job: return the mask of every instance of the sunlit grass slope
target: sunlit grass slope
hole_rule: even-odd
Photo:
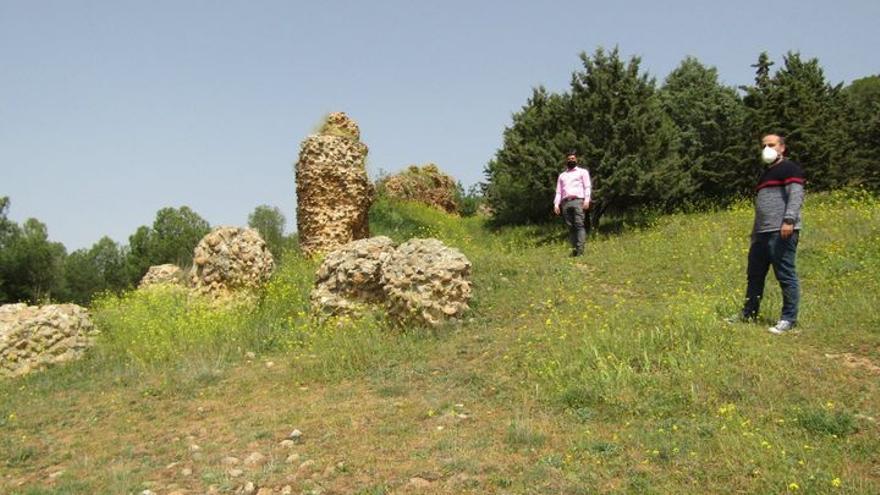
[[[0,381],[0,493],[32,494],[157,492],[233,493],[249,481],[279,493],[286,485],[295,493],[596,493],[880,493],[880,315],[880,202],[866,193],[848,192],[808,196],[798,258],[803,293],[800,324],[794,335],[774,336],[765,331],[780,312],[779,290],[771,274],[759,324],[724,324],[723,318],[737,311],[743,294],[751,208],[747,203],[721,212],[667,216],[615,236],[590,238],[584,259],[568,259],[562,225],[489,230],[479,218],[458,218],[411,203],[379,202],[371,212],[372,235],[387,235],[400,242],[412,237],[436,237],[461,250],[472,261],[475,296],[465,320],[439,329],[399,328],[377,311],[361,319],[317,321],[309,316],[308,295],[317,263],[289,255],[264,291],[243,305],[222,308],[169,289],[102,298],[92,309],[102,334],[98,345],[85,361],[22,379]],[[259,451],[269,460],[236,476],[222,460],[228,456],[245,457]],[[291,448],[278,446],[293,427],[303,430],[305,440]]]

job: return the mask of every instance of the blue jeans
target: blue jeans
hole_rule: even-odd
[[[783,299],[781,319],[793,322],[797,321],[800,292],[798,279],[795,266],[799,232],[795,230],[787,240],[781,238],[780,233],[778,231],[755,234],[749,251],[747,273],[748,281],[745,304],[743,310],[743,315],[749,319],[757,316],[763,296],[766,276],[770,266],[772,266],[775,276],[781,287]]]

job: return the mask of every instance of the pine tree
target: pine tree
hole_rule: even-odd
[[[713,202],[727,199],[747,191],[752,182],[748,168],[741,167],[742,146],[748,141],[748,136],[744,130],[746,117],[745,109],[734,88],[724,86],[719,83],[716,68],[703,66],[696,58],[688,57],[667,77],[659,93],[663,109],[676,125],[680,132],[678,153],[692,183],[694,199]]]
[[[580,56],[584,69],[573,74],[571,83],[572,127],[582,156],[593,177],[594,199],[590,222],[597,226],[604,213],[610,210],[623,210],[647,204],[671,206],[688,196],[694,188],[677,153],[679,146],[677,129],[671,119],[665,115],[655,88],[655,80],[639,70],[640,59],[634,56],[626,63],[622,62],[617,48],[608,53],[599,47],[591,57],[582,52]]]
[[[495,221],[502,224],[538,222],[550,220],[552,214],[552,201],[557,176],[561,168],[565,152],[576,143],[569,121],[570,96],[564,94],[560,95],[549,93],[542,86],[533,90],[532,96],[521,110],[513,116],[513,124],[504,131],[503,146],[484,170],[488,180],[485,194],[486,200],[494,212],[493,217]]]
[[[851,159],[843,150],[849,148],[851,138],[843,131],[845,102],[840,85],[833,86],[827,82],[817,59],[802,60],[798,53],[789,52],[784,58],[783,66],[767,81],[759,76],[756,86],[748,88],[745,100],[749,108],[750,130],[752,141],[758,143],[761,135],[771,132],[779,134],[786,138],[789,157],[801,163],[805,171],[809,187],[813,189],[827,189],[847,184]],[[757,157],[757,144],[751,155]],[[752,162],[758,163],[755,157]]]

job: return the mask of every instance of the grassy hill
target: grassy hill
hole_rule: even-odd
[[[416,205],[379,203],[370,216],[374,235],[436,237],[464,252],[472,260],[475,298],[466,321],[439,329],[395,328],[379,312],[358,320],[312,321],[307,300],[316,264],[289,255],[258,301],[222,311],[171,290],[102,298],[92,310],[103,332],[99,344],[84,361],[21,379],[0,381],[0,494],[125,493],[241,493],[248,483],[267,493],[880,493],[880,275],[880,200],[854,192],[809,196],[798,260],[803,292],[800,325],[794,334],[774,337],[765,330],[779,315],[779,290],[771,276],[760,324],[725,325],[723,318],[737,311],[745,286],[745,264],[752,211],[747,203],[722,212],[663,217],[614,236],[590,239],[584,259],[568,259],[562,226],[486,230],[479,219],[460,219]],[[296,428],[303,436],[282,444]]]

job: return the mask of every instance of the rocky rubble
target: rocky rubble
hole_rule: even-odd
[[[370,304],[382,305],[395,320],[435,325],[459,317],[468,309],[468,302],[471,296],[470,263],[463,254],[435,239],[413,239],[396,248],[388,237],[377,237],[350,243],[329,254],[317,272],[315,288],[311,296],[313,308],[318,311],[334,315],[359,313]]]
[[[0,306],[0,376],[18,376],[42,369],[49,365],[68,361],[80,358],[88,347],[92,345],[97,332],[85,308],[72,304],[29,306],[25,304],[10,304]]]
[[[301,249],[308,256],[326,253],[351,241],[369,237],[367,214],[373,199],[373,189],[366,173],[365,164],[368,148],[361,142],[358,125],[341,111],[329,115],[319,134],[307,137],[302,143],[296,168],[297,224]]]
[[[382,286],[387,298],[386,306],[390,314],[398,320],[413,320],[433,325],[439,324],[446,320],[459,317],[468,307],[468,302],[471,296],[471,285],[469,278],[471,265],[468,259],[456,249],[445,246],[442,242],[436,239],[411,239],[398,247],[382,267]]]
[[[414,165],[399,173],[385,178],[380,182],[379,187],[388,197],[405,200],[420,202],[449,213],[455,213],[459,210],[456,200],[457,184],[452,177],[444,173],[432,162],[421,167]]]
[[[204,237],[195,248],[191,278],[191,285],[196,291],[211,294],[221,294],[240,289],[254,289],[265,283],[269,278],[274,268],[274,260],[267,245],[256,230],[248,228],[228,227],[218,227]]]
[[[380,236],[354,241],[328,254],[316,274],[316,286],[311,295],[313,306],[331,314],[350,314],[362,310],[365,303],[380,303],[384,298],[381,282],[381,267],[394,250],[394,243],[389,237]]]
[[[142,288],[150,286],[163,284],[180,285],[185,285],[186,281],[186,276],[182,269],[176,265],[172,264],[152,265],[139,283],[138,288]]]

